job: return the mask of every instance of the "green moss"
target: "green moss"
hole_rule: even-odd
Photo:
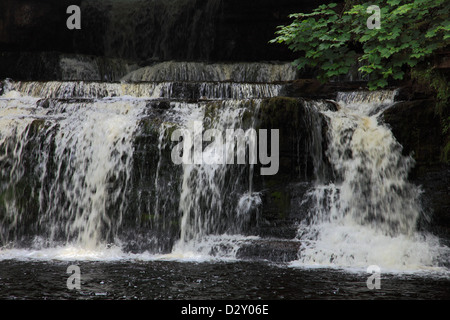
[[[29,179],[23,179],[16,183],[17,184],[9,185],[7,188],[0,192],[0,215],[3,215],[7,213],[9,207],[15,208],[21,215],[20,219],[25,219],[21,221],[25,224],[25,220],[33,221],[34,218],[37,217],[39,210],[39,200],[38,196],[32,186],[34,182]],[[6,219],[16,219],[18,217],[10,217]],[[12,220],[8,221],[12,223]]]
[[[170,222],[170,226],[173,228],[179,228],[180,226],[180,220],[178,219],[172,219]]]
[[[429,89],[429,91],[434,93],[436,99],[436,103],[435,112],[440,115],[442,115],[448,110],[445,110],[448,106],[450,99],[450,90],[446,76],[437,70],[426,68],[416,68],[411,71],[411,78],[417,81],[421,85]]]
[[[448,163],[450,162],[449,156],[450,148],[449,134],[450,128],[449,106],[450,102],[450,90],[447,79],[445,74],[437,69],[433,69],[421,67],[422,68],[416,68],[411,71],[411,78],[415,80],[429,91],[429,93],[433,94],[436,101],[434,111],[441,119],[442,133],[446,138],[444,138],[444,143],[441,148],[441,162]]]
[[[164,122],[163,125],[165,125],[166,129],[165,133],[165,137],[169,140],[175,130],[179,128],[180,127],[176,124],[171,122]]]
[[[274,192],[270,195],[274,198],[279,199],[283,198],[282,197],[282,193],[278,191]]]
[[[140,131],[138,132],[142,135],[149,135],[154,133],[157,129],[161,123],[161,122],[156,119],[144,118],[146,119],[142,119],[139,124]]]
[[[141,216],[143,221],[154,221],[155,217],[155,215],[154,214],[150,214],[146,213],[148,214],[144,214]]]
[[[220,102],[209,102],[205,104],[204,111],[204,115],[205,119],[211,123],[212,123],[217,116],[218,112],[222,105]]]
[[[255,111],[246,109],[243,113],[242,118],[242,122],[244,127],[250,127],[253,122],[254,118],[254,112]]]
[[[288,214],[290,205],[290,200],[289,196],[285,193],[280,191],[275,191],[270,194],[271,198],[272,201],[277,209],[278,214],[280,219],[281,218],[285,218]]]
[[[441,159],[442,162],[450,164],[450,141],[448,141],[443,149]]]
[[[47,123],[45,119],[35,119],[37,120],[33,120],[33,121],[30,125],[30,132],[34,133],[32,134],[37,134],[42,130],[44,129]]]
[[[159,139],[160,132],[161,126],[165,126],[165,131],[164,133],[166,138],[170,138],[173,132],[179,127],[176,123],[168,122],[163,122],[162,120],[155,118],[147,118],[141,120],[139,127],[140,129],[137,136],[146,137],[152,137],[152,139]]]
[[[300,113],[303,109],[301,107],[301,103],[298,99],[294,98],[282,97],[276,97],[264,100],[263,100],[261,104],[260,113],[261,127],[270,128],[284,128],[288,125],[292,127],[298,127],[300,120]]]
[[[443,132],[446,136],[445,143],[444,141],[445,146],[442,148],[441,161],[448,164],[450,163],[450,117],[448,117],[441,122],[443,122],[442,127],[443,125]]]

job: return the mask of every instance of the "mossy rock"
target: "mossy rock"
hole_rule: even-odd
[[[442,162],[449,164],[450,164],[450,141],[448,141],[442,151],[442,155],[441,158]]]
[[[259,114],[260,124],[261,128],[268,128],[266,127],[275,128],[298,127],[300,124],[300,118],[303,110],[303,106],[300,100],[296,98],[282,97],[273,97],[275,98],[266,99],[261,102],[260,112]]]
[[[384,121],[392,128],[393,134],[403,147],[403,151],[405,155],[412,155],[416,161],[418,165],[433,164],[441,162],[442,150],[445,150],[445,138],[442,132],[441,121],[439,115],[435,113],[435,100],[431,99],[417,100],[400,102],[388,109],[383,114]]]
[[[290,205],[290,196],[285,192],[277,191],[270,193],[270,198],[272,203],[278,208],[279,218],[286,218],[289,213]]]

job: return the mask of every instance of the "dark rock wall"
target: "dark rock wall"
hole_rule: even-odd
[[[424,222],[427,229],[431,226],[434,231],[448,235],[450,230],[450,165],[442,161],[442,152],[449,135],[443,134],[441,118],[435,111],[435,99],[424,99],[398,102],[395,106],[385,111],[383,115],[384,121],[390,126],[395,137],[403,145],[403,154],[412,156],[416,162],[415,166],[411,172],[410,177],[416,184],[421,185],[424,193],[424,201],[423,206],[425,211],[429,216],[429,220]]]
[[[73,32],[67,29],[66,24],[66,19],[70,16],[66,14],[66,10],[69,5],[80,5],[81,0],[2,0],[0,3],[0,51],[68,51],[73,50],[72,43]]]
[[[54,51],[133,59],[143,63],[156,59],[165,60],[252,61],[273,60],[290,60],[293,56],[287,48],[267,43],[273,37],[277,26],[288,23],[288,14],[296,12],[307,12],[327,1],[313,0],[304,1],[288,0],[239,0],[75,0],[2,0],[0,4],[0,51]],[[81,30],[67,30],[66,21],[69,16],[66,12],[67,7],[72,4],[81,6]]]

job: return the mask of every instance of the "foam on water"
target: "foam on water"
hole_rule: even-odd
[[[318,181],[316,186],[307,194],[305,201],[311,201],[311,207],[308,218],[299,225],[298,236],[302,243],[298,260],[292,263],[293,266],[309,267],[366,268],[370,265],[377,265],[384,270],[420,271],[446,270],[443,266],[448,260],[450,249],[442,244],[436,236],[419,231],[417,227],[419,219],[426,219],[420,204],[421,188],[408,181],[408,173],[414,162],[411,157],[402,155],[402,147],[395,139],[391,131],[379,120],[377,111],[382,104],[392,104],[394,92],[382,92],[376,93],[354,93],[338,95],[339,112],[324,112],[328,119],[329,129],[328,136],[329,142],[327,156],[334,169],[336,181],[331,183]]]
[[[190,242],[191,247],[186,246],[182,249],[176,249],[169,253],[155,253],[147,251],[136,253],[124,251],[120,243],[113,245],[98,245],[91,248],[79,243],[70,243],[48,247],[45,239],[36,237],[31,248],[9,248],[6,246],[0,248],[0,261],[9,260],[52,261],[96,261],[103,262],[126,261],[166,261],[189,262],[210,262],[219,261],[224,262],[237,260],[236,255],[238,250],[242,245],[258,239],[260,237],[253,236],[231,235],[223,234],[225,235],[212,235],[204,237],[198,242]]]

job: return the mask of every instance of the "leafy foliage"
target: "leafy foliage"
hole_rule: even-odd
[[[288,26],[280,26],[276,33],[277,37],[270,42],[275,43],[285,43],[293,52],[299,52],[299,58],[293,62],[300,69],[309,66],[316,67],[319,71],[319,79],[325,81],[335,76],[347,74],[358,60],[359,71],[369,78],[368,87],[372,90],[385,87],[390,79],[399,80],[404,78],[406,71],[424,61],[437,51],[448,46],[450,42],[450,0],[389,0],[385,1],[375,0],[367,4],[358,4],[343,6],[339,6],[335,3],[320,6],[310,13],[297,13],[289,16],[295,20]],[[368,29],[366,20],[372,15],[366,11],[369,5],[378,5],[381,11],[381,29]]]

